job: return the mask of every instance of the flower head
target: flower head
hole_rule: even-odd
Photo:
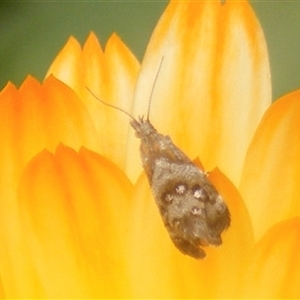
[[[2,217],[0,221],[0,230],[3,244],[0,262],[2,296],[10,298],[24,297],[149,298],[188,298],[299,297],[300,258],[299,254],[300,208],[298,198],[299,180],[297,163],[299,159],[297,126],[299,118],[299,91],[289,94],[271,105],[271,88],[268,55],[262,29],[248,3],[243,1],[221,3],[213,1],[171,1],[153,33],[141,65],[115,33],[111,37],[103,51],[94,33],[90,34],[83,49],[72,36],[50,67],[45,81],[41,84],[31,77],[27,78],[18,91],[10,82],[0,94],[0,124],[2,135],[0,147],[0,188]],[[209,177],[228,205],[232,221],[230,228],[223,235],[223,245],[217,248],[206,248],[207,259],[198,261],[183,255],[172,244],[162,223],[139,159],[138,141],[133,135],[127,116],[101,103],[87,91],[86,86],[101,99],[128,112],[134,116],[146,113],[155,76],[162,57],[164,61],[153,91],[150,116],[152,122],[161,133],[170,135],[173,141],[192,159],[200,158],[203,167],[210,172]]]

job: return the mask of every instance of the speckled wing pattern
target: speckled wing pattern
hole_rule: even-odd
[[[137,137],[141,140],[140,149],[141,160],[146,174],[155,200],[160,212],[162,219],[171,239],[176,247],[183,253],[198,259],[207,256],[201,246],[211,245],[216,246],[222,244],[221,234],[230,224],[230,214],[226,205],[221,196],[212,184],[207,177],[206,173],[199,169],[178,147],[174,145],[170,138],[159,133],[157,131],[149,121],[139,117],[139,120],[132,119],[130,123],[134,129]]]

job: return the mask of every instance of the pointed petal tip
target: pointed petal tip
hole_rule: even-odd
[[[105,46],[105,54],[107,55],[111,55],[116,54],[122,59],[122,63],[124,63],[127,61],[128,64],[132,64],[131,68],[134,69],[139,65],[139,63],[136,57],[129,47],[125,44],[121,38],[116,34],[118,33],[113,33],[109,38]]]
[[[70,35],[66,43],[66,46],[77,46],[75,47],[79,46],[80,48],[80,44],[76,38],[72,35]]]
[[[103,51],[100,41],[96,34],[92,31],[91,31],[88,36],[84,44],[83,49],[83,53],[87,53],[87,55],[91,54],[100,52],[102,55]]]
[[[72,82],[77,74],[74,69],[74,66],[79,59],[81,55],[82,49],[80,43],[71,35],[68,40],[64,46],[58,54],[50,66],[47,72],[45,77],[48,77],[52,73],[58,77],[63,79],[67,82]]]
[[[36,90],[40,88],[41,88],[42,85],[39,80],[35,78],[35,77],[31,75],[27,75],[27,76],[20,86],[19,89],[20,92],[25,92],[31,90],[31,89]]]
[[[91,39],[92,40],[97,40],[98,42],[98,38],[95,32],[94,31],[90,31],[87,37],[87,40]]]
[[[18,90],[17,89],[14,83],[10,81],[9,80],[0,92],[0,95],[6,95],[14,92]]]

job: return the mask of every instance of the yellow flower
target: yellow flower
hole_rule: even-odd
[[[300,90],[285,96],[271,105],[271,84],[267,50],[262,30],[248,2],[174,1],[169,4],[153,33],[141,65],[116,34],[112,35],[103,52],[95,35],[91,33],[82,49],[72,36],[51,66],[44,82],[40,84],[33,77],[28,77],[18,91],[10,82],[0,94],[0,128],[2,135],[0,150],[1,240],[0,265],[1,275],[0,296],[10,298],[191,298],[300,297],[300,256],[299,252],[300,236],[299,171],[300,139],[298,134],[300,105]],[[100,98],[129,112],[134,116],[145,114],[154,80],[162,56],[164,60],[153,94],[150,116],[151,121],[160,132],[171,136],[174,142],[193,159],[199,157],[206,170],[213,170],[209,177],[227,202],[233,223],[223,235],[223,245],[217,248],[205,247],[208,257],[204,260],[196,260],[182,254],[174,247],[161,221],[140,162],[138,150],[139,141],[135,138],[127,116],[100,103],[86,90],[87,86]]]

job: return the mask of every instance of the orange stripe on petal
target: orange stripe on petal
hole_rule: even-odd
[[[300,138],[299,134],[300,120],[300,89],[283,97],[275,102],[269,109],[264,116],[257,130],[250,146],[246,157],[240,189],[250,213],[252,219],[255,235],[258,240],[272,225],[288,218],[300,215],[300,204],[299,200],[300,188]]]
[[[272,227],[257,244],[251,257],[250,256],[249,268],[245,270],[246,277],[243,289],[242,296],[248,298],[261,298],[268,299],[272,298],[281,299],[298,299],[300,295],[300,287],[299,283],[300,273],[300,257],[299,253],[300,241],[300,222],[299,218],[294,218],[279,223]]]
[[[27,286],[34,293],[34,282],[30,282],[30,276],[37,277],[43,290],[39,297],[59,298],[57,297],[116,298],[128,295],[128,284],[123,262],[123,246],[126,240],[125,235],[128,222],[128,199],[131,193],[132,186],[119,169],[100,156],[87,150],[83,149],[78,153],[71,149],[60,145],[55,154],[44,151],[35,157],[28,165],[22,177],[19,190],[20,215],[24,235],[26,239],[26,247],[35,270],[28,274]]]
[[[167,8],[154,31],[148,46],[143,62],[136,93],[134,115],[146,114],[148,102],[160,61],[164,56],[164,61],[154,90],[151,111],[151,118],[156,128],[160,131],[171,136],[174,140],[192,159],[199,156],[206,169],[211,169],[217,166],[236,184],[239,182],[242,165],[248,145],[256,127],[263,113],[271,101],[271,91],[270,74],[267,49],[262,30],[252,10],[247,2],[235,1],[229,1],[222,4],[218,1],[172,1]],[[137,149],[137,143],[132,136],[131,142],[134,146],[128,145],[128,169],[132,178],[136,178],[140,172],[141,168],[136,160],[137,150],[131,155],[133,149]]]

